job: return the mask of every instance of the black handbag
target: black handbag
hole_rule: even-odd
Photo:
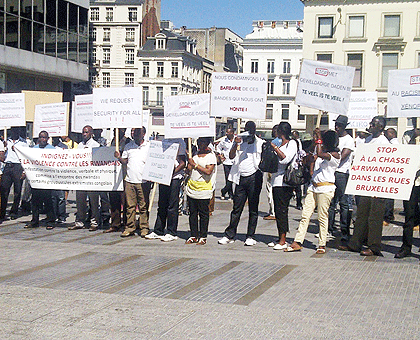
[[[298,145],[298,151],[296,155],[290,163],[286,167],[283,179],[283,183],[284,183],[290,186],[296,187],[305,184],[309,182],[311,177],[308,167],[303,163],[303,159],[300,155],[299,144]]]
[[[262,147],[261,160],[259,164],[259,168],[262,172],[275,173],[278,171],[278,157],[274,150],[274,149],[271,144],[271,142],[266,141],[263,145]]]

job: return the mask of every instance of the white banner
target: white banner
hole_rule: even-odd
[[[150,141],[150,146],[146,161],[143,175],[143,179],[162,184],[166,185],[170,185],[175,164],[176,158],[178,152],[179,144],[174,142],[168,141]]]
[[[209,116],[210,94],[193,94],[195,95],[175,96],[170,96],[165,98],[164,113],[164,118],[165,138],[189,138],[210,137],[214,137],[215,133],[215,119]]]
[[[350,174],[345,193],[348,194],[403,200],[408,200],[414,183],[416,171],[420,168],[420,159],[418,156],[420,150],[419,146],[413,145],[388,145],[362,144],[356,149],[354,162],[350,170]]]
[[[295,101],[296,105],[299,105],[324,111],[332,112],[338,114],[347,115],[355,69],[354,67],[337,65],[304,59],[302,63],[301,69]]]
[[[0,129],[11,127],[26,126],[25,115],[25,95],[22,93],[15,93],[11,94],[5,93],[7,94],[0,94]]]
[[[60,136],[64,136],[68,135],[68,115],[69,103],[65,102],[61,103],[57,103],[37,105],[36,104],[35,109],[33,131],[33,136],[34,138],[38,137],[39,133],[44,130],[47,131],[50,137]]]
[[[347,129],[367,129],[372,118],[378,115],[377,100],[377,92],[352,92],[351,94],[348,113],[348,122]],[[338,114],[329,113],[329,128],[334,130],[335,124],[334,120],[338,117]]]
[[[211,105],[211,117],[218,117],[243,118],[255,120],[260,119],[265,119],[266,115],[267,87],[268,78],[267,74],[246,74],[224,73],[212,73],[212,80]]]
[[[101,191],[122,191],[122,167],[120,162],[114,158],[115,147],[107,147],[79,149],[46,149],[22,147],[14,147],[20,159],[31,187],[41,189],[74,190]]]
[[[142,91],[141,87],[125,87],[121,88],[93,88],[93,123],[95,128],[126,128],[138,125],[142,120]]]
[[[388,100],[387,117],[420,117],[420,68],[414,69],[393,70],[389,71],[388,90]]]
[[[72,119],[72,132],[81,133],[84,126],[89,125],[95,128],[93,121],[93,96],[91,93],[86,95],[79,95],[75,96],[75,101],[73,102]]]

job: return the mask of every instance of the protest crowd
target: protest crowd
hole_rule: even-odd
[[[146,240],[177,241],[178,216],[186,212],[189,216],[190,236],[184,243],[205,246],[216,195],[216,174],[218,166],[223,169],[225,182],[222,187],[220,199],[233,201],[229,223],[218,243],[223,246],[235,242],[240,218],[246,203],[249,209],[245,246],[254,246],[257,242],[255,235],[257,226],[260,197],[265,181],[271,210],[265,219],[271,219],[278,229],[278,237],[270,242],[267,246],[286,252],[294,252],[302,249],[311,216],[317,210],[319,226],[317,254],[325,254],[328,240],[339,236],[341,243],[338,250],[358,252],[364,256],[381,256],[382,228],[394,219],[394,200],[372,196],[354,196],[345,193],[356,148],[363,144],[392,145],[397,141],[396,130],[386,128],[386,120],[380,115],[372,119],[367,130],[357,132],[357,138],[353,138],[352,131],[347,129],[348,117],[340,114],[335,120],[335,130],[322,131],[318,128],[311,132],[311,140],[302,141],[288,122],[281,122],[273,128],[272,139],[266,141],[258,136],[255,122],[249,119],[246,123],[244,131],[235,135],[233,128],[228,126],[225,136],[216,141],[210,137],[200,137],[191,149],[183,139],[163,139],[163,143],[177,146],[170,185],[154,183],[145,179],[143,174],[151,145],[144,128],[133,128],[129,137],[125,136],[125,129],[120,129],[111,142],[107,141],[89,125],[82,127],[82,140],[78,143],[67,136],[49,138],[48,131],[40,131],[35,143],[26,138],[25,129],[12,128],[7,139],[0,143],[0,160],[2,164],[0,218],[2,222],[8,219],[15,219],[24,211],[31,210],[32,218],[25,228],[40,228],[40,213],[46,213],[46,229],[53,229],[66,222],[66,202],[68,191],[47,188],[31,188],[15,148],[52,149],[96,149],[107,145],[115,148],[113,156],[123,167],[123,191],[98,191],[76,190],[77,213],[74,224],[68,226],[68,230],[85,229],[92,231],[102,229],[104,233],[121,232],[120,237],[131,237],[137,233]],[[413,230],[419,226],[420,174],[418,170],[410,198],[404,202],[405,219],[402,246],[394,257],[402,258],[410,255],[413,243]],[[296,208],[302,211],[298,232],[290,245],[286,238],[289,231],[288,213],[291,199],[295,194],[297,202]],[[153,185],[158,185],[158,201],[156,222],[149,221],[150,195]],[[402,138],[404,144],[420,144],[420,130],[414,121],[412,130],[407,131]],[[7,212],[9,194],[13,185],[13,203]],[[339,228],[335,228],[337,211]]]

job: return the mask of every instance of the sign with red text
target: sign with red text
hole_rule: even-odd
[[[379,197],[393,199],[408,200],[414,183],[416,173],[420,166],[420,159],[418,156],[420,150],[419,146],[413,145],[385,145],[361,144],[356,150],[353,164],[350,170],[350,174],[345,193],[364,196]]]
[[[367,129],[372,118],[378,114],[377,101],[378,103],[377,95],[377,91],[373,92],[352,92],[351,94],[348,113],[347,115],[348,119],[347,129]],[[329,113],[329,128],[334,130],[335,124],[335,120],[339,114]]]
[[[388,100],[387,117],[420,117],[420,68],[416,69],[389,70],[388,89]]]
[[[37,137],[41,131],[47,131],[50,137],[62,136],[66,136],[68,133],[68,117],[69,103],[65,102],[61,103],[57,103],[37,105],[35,107],[34,119],[33,132],[33,137]]]
[[[0,94],[0,129],[11,127],[26,126],[25,115],[25,94],[21,93],[16,93],[10,94]]]
[[[95,128],[93,121],[93,94],[88,94],[86,95],[76,95],[73,103],[72,118],[72,132],[81,133],[83,128],[87,125],[89,125]]]
[[[268,78],[267,74],[253,74],[231,73],[213,73],[212,78],[211,105],[210,117],[222,117],[255,119],[265,119],[266,115],[267,87]]]
[[[103,191],[123,191],[122,181],[123,177],[121,163],[115,159],[114,154],[115,148],[111,147],[90,148],[82,149],[48,149],[21,147],[15,147],[15,148],[30,184],[32,188],[43,189],[70,190]]]
[[[210,94],[193,94],[195,95],[175,96],[170,96],[165,98],[164,109],[164,118],[165,138],[188,138],[211,137],[215,137],[215,119],[209,116],[210,102]]]
[[[296,105],[298,105],[343,115],[347,115],[350,99],[355,69],[354,67],[337,65],[333,64],[304,59],[301,68],[295,101]]]
[[[142,92],[141,87],[125,87],[121,88],[93,88],[93,124],[94,128],[126,128],[136,126],[142,123]]]

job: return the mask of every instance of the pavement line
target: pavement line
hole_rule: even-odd
[[[45,264],[30,268],[24,270],[18,271],[14,273],[3,276],[0,277],[0,282],[6,280],[28,274],[33,273],[37,271],[58,265],[78,259],[94,254],[93,252],[87,252],[79,254],[69,257],[55,261]]]
[[[64,241],[63,243],[70,243],[85,239],[96,237],[96,236],[101,235],[104,233],[102,232],[98,232],[100,233],[95,233],[85,236],[80,237],[73,239]]]
[[[105,243],[101,244],[104,245],[112,245],[124,242],[130,240],[134,239],[132,238],[134,237],[127,237],[123,238],[120,238],[120,239]],[[135,237],[134,238],[135,240]]]
[[[179,299],[195,290],[200,287],[206,284],[217,277],[227,272],[242,263],[242,261],[233,261],[210,273],[178,290],[165,297],[166,298],[175,299]]]
[[[40,235],[25,239],[25,241],[30,240],[34,240],[42,238],[47,237],[54,235],[56,235],[64,233],[69,232],[68,230],[62,230],[60,231],[52,232],[42,235]]]
[[[8,232],[4,233],[0,233],[0,237],[10,235],[16,234],[22,232],[22,230],[19,230],[17,231]]]
[[[156,269],[139,276],[112,287],[109,288],[103,291],[100,292],[104,293],[107,293],[112,294],[117,292],[128,287],[141,282],[152,277],[162,273],[170,269],[190,260],[192,260],[189,258],[183,258],[176,260],[172,261],[169,263]]]
[[[112,267],[115,266],[137,259],[143,256],[144,255],[133,255],[113,262],[102,265],[93,269],[81,272],[66,278],[61,279],[46,285],[45,285],[40,288],[55,288],[63,284],[94,274]]]
[[[363,261],[368,262],[376,262],[376,261],[378,257],[379,256],[365,256],[365,259],[364,257]]]
[[[247,306],[259,297],[278,282],[278,281],[282,279],[294,269],[298,266],[295,265],[286,265],[269,277],[239,299],[233,304]]]
[[[328,253],[330,249],[328,248],[326,248],[326,252],[323,254],[317,254],[315,253],[309,257],[313,258],[323,258],[324,255]]]

